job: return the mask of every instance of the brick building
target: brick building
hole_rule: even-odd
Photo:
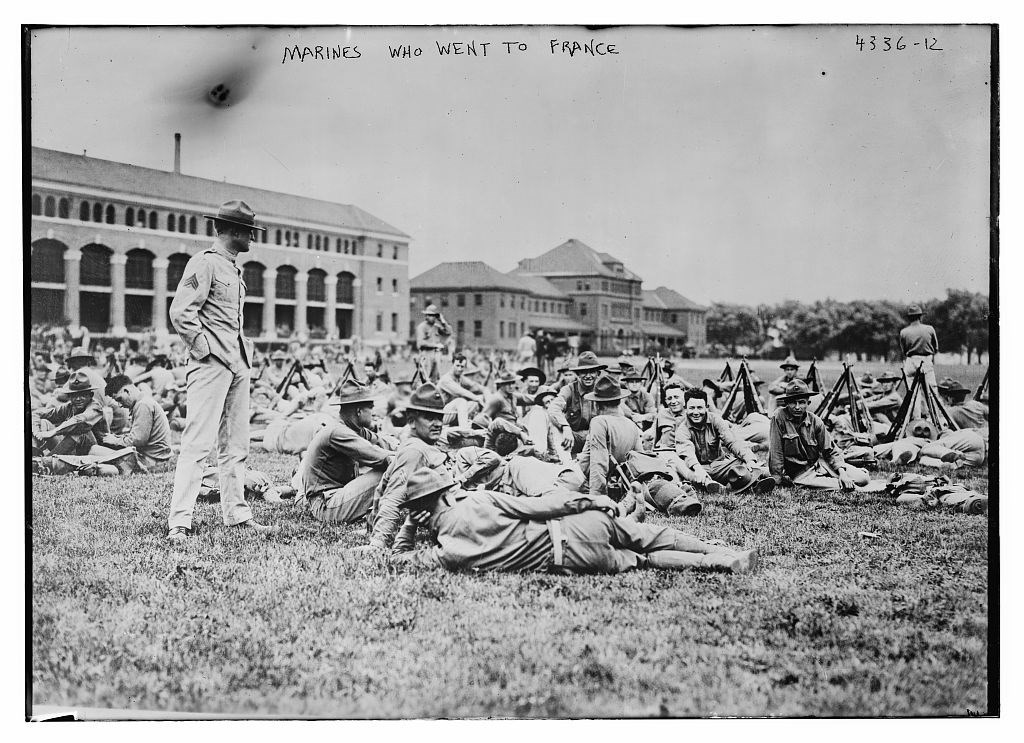
[[[699,355],[706,347],[706,315],[708,308],[694,302],[667,287],[661,286],[652,291],[644,290],[643,295],[645,333],[649,339],[664,349],[680,350],[686,345]]]
[[[33,147],[30,240],[31,322],[68,322],[86,325],[93,333],[123,336],[168,330],[167,308],[189,257],[212,242],[212,223],[202,217],[230,199],[242,199],[256,211],[258,224],[267,228],[249,252],[238,257],[247,287],[244,321],[247,334],[258,341],[308,332],[310,337],[347,338],[358,336],[367,344],[406,343],[409,323],[408,258],[410,236],[357,207],[185,175],[180,172],[180,151],[176,142],[174,171],[164,171]]]

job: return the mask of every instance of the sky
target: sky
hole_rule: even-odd
[[[448,260],[482,260],[505,272],[573,237],[623,260],[652,289],[663,284],[701,303],[866,298],[911,301],[944,295],[947,286],[988,292],[990,147],[990,40],[988,27],[846,26],[589,29],[584,27],[534,27],[229,29],[60,29],[36,31],[31,48],[32,145],[171,170],[174,132],[181,132],[183,173],[357,205],[411,235],[410,277]],[[348,47],[349,58],[286,60],[286,47]],[[593,41],[615,46],[616,54],[566,53],[561,41]],[[477,55],[439,55],[437,44],[476,42]],[[206,93],[221,81],[231,89],[230,106],[213,107]],[[423,51],[411,59],[391,59],[388,49],[403,43]]]

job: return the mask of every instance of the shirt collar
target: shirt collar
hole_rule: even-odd
[[[214,241],[213,248],[217,253],[227,259],[233,264],[235,263],[237,256],[236,254],[232,254],[227,248],[222,238],[218,236]]]

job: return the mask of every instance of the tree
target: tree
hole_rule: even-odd
[[[940,350],[955,351],[967,354],[967,363],[970,364],[972,353],[978,357],[979,364],[981,352],[988,352],[989,340],[989,301],[986,295],[970,292],[965,290],[947,289],[947,297],[927,305],[924,321],[934,325],[938,337]]]
[[[708,343],[718,343],[730,349],[732,354],[736,355],[738,346],[760,347],[763,336],[761,322],[756,311],[751,307],[744,305],[713,303],[707,314],[706,323],[706,334]]]

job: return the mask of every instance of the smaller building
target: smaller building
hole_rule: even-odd
[[[681,351],[688,350],[698,355],[702,354],[706,348],[706,316],[708,308],[696,303],[663,285],[654,290],[643,290],[644,316],[643,326],[645,335],[653,347],[659,347],[663,351]]]

